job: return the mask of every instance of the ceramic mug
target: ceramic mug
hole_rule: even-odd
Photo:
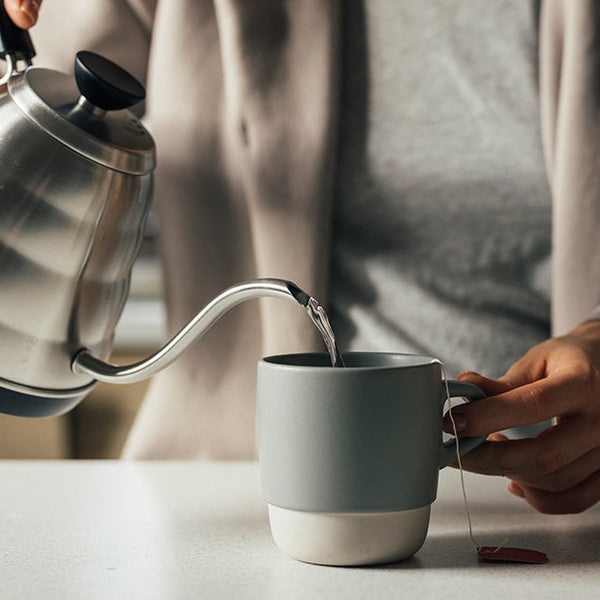
[[[426,538],[431,504],[437,496],[438,470],[457,460],[455,440],[443,441],[441,421],[446,392],[441,363],[433,357],[409,354],[357,352],[344,354],[345,367],[333,367],[326,353],[295,354],[265,357],[258,364],[257,419],[259,460],[263,493],[268,506],[270,525],[275,542],[284,553],[304,562],[333,565],[363,565],[403,560],[418,551]],[[476,400],[485,396],[481,389],[470,384],[448,380],[450,396]],[[460,453],[464,454],[484,441],[485,437],[460,439]]]

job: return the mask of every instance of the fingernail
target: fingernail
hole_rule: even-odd
[[[508,491],[512,493],[514,495],[521,498],[524,498],[525,496],[524,490],[516,483],[513,481],[511,481],[508,487]]]
[[[443,423],[443,428],[445,432],[450,434],[454,433],[454,429],[456,429],[456,433],[462,433],[466,428],[466,419],[462,414],[456,413],[453,409],[452,414],[452,418],[450,417],[450,413],[448,413],[444,416]],[[452,419],[453,417],[454,425]]]
[[[20,5],[20,9],[22,13],[26,16],[29,22],[28,27],[32,26],[37,22],[39,11],[39,2],[36,0],[21,0]]]
[[[470,377],[476,375],[477,375],[477,373],[473,371],[469,370],[463,370],[465,371],[461,371],[457,377],[457,380],[459,380],[466,377]]]

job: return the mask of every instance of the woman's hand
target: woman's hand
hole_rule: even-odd
[[[22,29],[29,29],[37,22],[39,10],[43,0],[3,0],[7,13],[15,24]]]
[[[491,434],[483,445],[464,456],[462,460],[465,469],[485,474],[502,475],[510,478],[509,490],[543,513],[574,513],[583,511],[600,500],[600,320],[585,323],[567,335],[551,339],[533,348],[498,380],[490,380],[472,372],[462,373],[458,379],[479,385],[490,397],[453,408],[453,414],[460,437]],[[514,427],[533,424],[555,417],[557,423],[533,439],[511,440],[496,432]],[[446,414],[443,430],[453,433],[450,418]]]

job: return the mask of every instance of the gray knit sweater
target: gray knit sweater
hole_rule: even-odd
[[[338,181],[335,204],[333,268],[331,300],[333,324],[342,349],[422,352],[444,359],[451,374],[467,368],[498,377],[529,348],[549,336],[550,321],[549,298],[550,276],[551,200],[543,162],[538,110],[536,22],[529,3],[521,0],[496,0],[488,4],[477,0],[421,1],[354,0],[344,4],[342,115]]]

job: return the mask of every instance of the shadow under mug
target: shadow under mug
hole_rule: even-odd
[[[444,443],[441,424],[446,393],[441,363],[433,357],[398,353],[344,352],[345,367],[332,367],[327,353],[294,354],[266,357],[258,363],[257,412],[258,448],[263,495],[268,505],[270,525],[274,540],[283,552],[301,561],[332,565],[365,565],[403,560],[418,551],[426,537],[429,521],[430,506],[437,496],[438,470],[456,461],[456,443],[453,439]],[[448,380],[450,397],[462,397],[470,401],[486,397],[476,385]],[[460,439],[460,455],[464,454],[483,442],[486,436]]]

